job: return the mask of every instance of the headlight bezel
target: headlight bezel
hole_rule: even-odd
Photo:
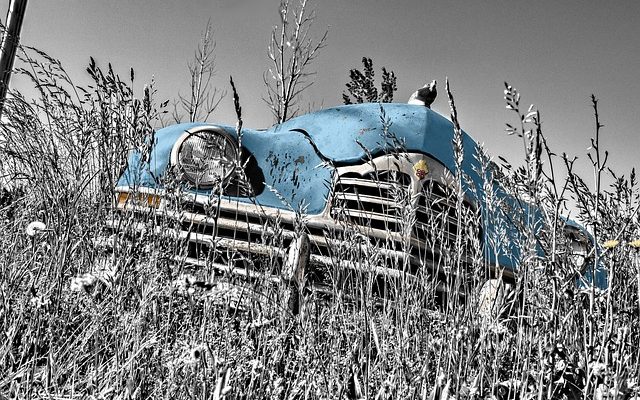
[[[171,154],[171,165],[177,168],[181,180],[191,186],[198,189],[211,189],[220,185],[223,187],[227,185],[237,171],[239,156],[237,140],[222,128],[214,126],[205,125],[187,130],[177,139],[173,146]],[[211,165],[207,166],[198,170],[198,166],[189,166],[185,161],[184,146],[190,143],[188,142],[199,140],[209,141],[216,140],[215,146],[220,148],[223,155],[216,160],[229,167],[217,178],[202,179],[205,174],[213,176],[214,174],[210,172],[205,172],[207,168],[212,169]],[[210,156],[200,158],[210,161],[217,159]],[[190,146],[197,147],[195,143]],[[197,151],[203,150],[195,148]],[[219,144],[223,143],[224,147]]]

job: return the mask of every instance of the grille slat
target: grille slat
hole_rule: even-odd
[[[274,283],[279,283],[283,280],[280,277],[244,268],[230,267],[227,265],[215,263],[209,263],[195,258],[179,256],[173,256],[172,259],[179,264],[182,263],[195,267],[212,267],[222,273],[230,273],[230,274],[253,279],[267,280]]]
[[[365,203],[370,203],[383,205],[391,207],[395,207],[395,202],[387,198],[376,196],[344,192],[339,192],[335,195],[341,200],[346,201],[357,201]]]
[[[402,210],[409,203],[411,179],[409,175],[398,171],[388,170],[381,170],[363,174],[348,172],[343,174],[338,178],[335,189],[331,209],[331,216],[337,221],[347,222],[366,229],[375,229],[388,232],[400,233],[405,225]]]

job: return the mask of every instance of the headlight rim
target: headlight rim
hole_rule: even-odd
[[[211,189],[216,186],[216,182],[205,183],[192,179],[181,164],[180,159],[180,152],[185,142],[189,139],[200,134],[212,134],[220,136],[227,141],[233,151],[234,160],[231,160],[236,166],[230,169],[222,179],[222,185],[227,185],[236,172],[237,164],[239,158],[238,145],[236,138],[231,135],[221,127],[208,125],[192,128],[187,130],[177,139],[172,148],[170,160],[171,165],[179,170],[179,179],[194,188],[203,189]]]

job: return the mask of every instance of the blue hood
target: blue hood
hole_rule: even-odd
[[[402,104],[378,104],[369,103],[332,108],[300,116],[266,130],[242,129],[242,144],[255,158],[264,175],[267,189],[254,199],[260,204],[283,209],[304,209],[309,214],[318,214],[323,210],[332,177],[333,167],[328,164],[343,165],[356,163],[366,158],[367,153],[378,154],[402,147],[406,150],[428,154],[441,162],[451,171],[455,171],[452,146],[453,130],[452,123],[442,116],[422,106]],[[189,123],[170,126],[157,131],[149,163],[141,166],[141,155],[136,152],[131,155],[127,169],[118,182],[118,186],[139,186],[161,188],[174,144],[187,129],[210,124]],[[480,188],[481,180],[474,167],[477,144],[465,133],[463,137],[465,157],[463,169]],[[384,136],[381,109],[391,124],[389,131],[391,138]],[[233,136],[237,138],[235,127],[215,124]],[[237,198],[240,202],[253,202],[253,199]]]

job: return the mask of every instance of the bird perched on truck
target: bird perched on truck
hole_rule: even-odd
[[[430,108],[437,95],[436,80],[432,80],[430,83],[425,85],[412,94],[408,101],[408,104],[421,105]]]

